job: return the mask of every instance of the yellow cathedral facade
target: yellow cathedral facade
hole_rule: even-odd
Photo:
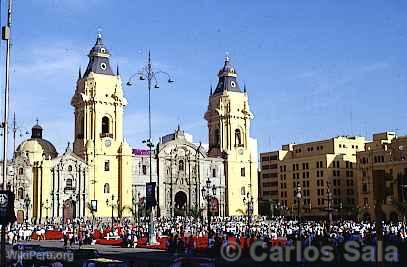
[[[219,71],[218,76],[218,83],[214,92],[210,93],[208,109],[204,117],[208,124],[209,148],[208,155],[212,157],[219,157],[224,159],[224,163],[226,194],[225,200],[227,204],[226,211],[227,215],[240,215],[239,209],[247,213],[247,207],[252,210],[253,214],[257,214],[258,208],[258,180],[257,157],[257,143],[250,136],[250,123],[254,116],[250,111],[246,89],[241,90],[237,80],[237,72],[230,62],[230,58],[226,57],[224,65]],[[249,203],[247,206],[242,204],[243,197]]]
[[[65,221],[83,217],[111,217],[114,210],[114,216],[124,217],[132,215],[124,207],[133,207],[136,197],[143,197],[144,192],[135,190],[136,186],[144,181],[134,170],[139,160],[125,138],[123,132],[124,110],[128,103],[123,93],[122,82],[118,68],[114,73],[110,64],[110,53],[103,43],[102,36],[98,34],[96,42],[88,54],[89,61],[84,74],[80,70],[71,104],[74,109],[74,140],[72,146],[70,143],[60,156],[52,143],[43,138],[43,130],[38,121],[32,129],[31,138],[22,142],[18,147],[13,158],[8,164],[7,186],[15,192],[16,198],[15,204],[17,220],[21,222],[28,219],[37,224],[49,219],[55,221]],[[239,215],[248,208],[256,215],[258,210],[258,186],[257,143],[250,135],[250,125],[253,115],[250,110],[246,89],[241,90],[237,80],[237,73],[227,57],[218,75],[218,83],[215,91],[210,94],[208,108],[204,116],[208,124],[208,146],[206,150],[199,144],[199,149],[207,159],[209,168],[213,168],[214,161],[223,164],[219,182],[224,193],[222,215]],[[199,194],[197,190],[204,178],[197,180],[194,194]],[[210,171],[202,169],[202,175]],[[197,195],[194,201],[200,199]]]
[[[111,206],[117,206],[120,212],[124,206],[132,206],[131,175],[132,151],[129,145],[125,140],[123,134],[123,119],[124,111],[127,101],[123,94],[122,83],[119,72],[113,73],[109,60],[110,55],[107,49],[103,44],[99,33],[96,43],[89,53],[89,63],[83,76],[79,74],[77,85],[71,104],[75,109],[75,131],[73,151],[88,164],[90,181],[88,195],[96,211],[99,216],[109,216],[111,212]]]

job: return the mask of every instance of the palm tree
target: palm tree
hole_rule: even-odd
[[[89,211],[92,215],[92,224],[94,223],[95,219],[95,214],[96,212],[93,208],[90,202],[89,203],[88,201],[86,206]]]
[[[274,217],[275,213],[275,208],[278,202],[278,201],[271,199],[269,201],[268,199],[269,209],[269,210],[271,217]],[[278,215],[280,215],[279,213]]]
[[[201,218],[202,217],[202,213],[204,210],[203,208],[193,207],[190,210],[190,215],[195,219]]]
[[[395,202],[394,206],[395,204],[395,206],[403,216],[407,216],[407,203],[405,202]]]
[[[243,216],[247,216],[248,215],[247,208],[243,209],[238,209],[235,211]]]
[[[133,206],[125,206],[122,208],[122,212],[126,210],[130,212],[132,215],[134,220],[137,221],[137,211],[135,207]]]
[[[361,221],[363,217],[364,209],[359,207],[355,207],[353,208],[352,209],[352,213],[355,217],[357,221]]]

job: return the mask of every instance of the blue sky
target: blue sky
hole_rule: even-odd
[[[254,118],[251,135],[259,140],[259,152],[274,149],[292,141],[297,143],[346,134],[360,134],[370,136],[374,132],[396,129],[399,134],[407,134],[406,90],[407,84],[407,3],[400,1],[247,1],[239,0],[231,1],[199,0],[195,1],[75,0],[16,0],[14,5],[11,97],[11,110],[16,112],[18,122],[22,129],[30,129],[37,116],[45,129],[45,137],[56,145],[60,153],[73,138],[73,110],[70,105],[79,66],[86,67],[88,51],[94,43],[98,28],[102,29],[104,41],[111,52],[113,65],[119,64],[123,81],[139,69],[145,61],[145,51],[151,48],[154,65],[174,75],[176,82],[169,87],[163,78],[160,88],[152,92],[153,114],[153,133],[156,138],[173,131],[178,123],[198,141],[207,142],[207,129],[203,115],[206,110],[210,85],[216,85],[218,69],[222,66],[225,52],[229,53],[238,72],[241,86],[246,83]],[[142,147],[141,141],[147,136],[147,95],[146,84],[140,83],[134,88],[125,88],[129,105],[126,111],[125,134],[132,147]],[[0,80],[3,87],[3,69]],[[4,22],[5,14],[4,9],[1,16]]]

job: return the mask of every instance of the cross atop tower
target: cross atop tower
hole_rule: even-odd
[[[225,52],[225,62],[230,62],[230,59],[229,52]]]

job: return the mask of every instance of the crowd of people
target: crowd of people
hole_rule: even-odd
[[[189,217],[163,218],[155,218],[153,223],[157,239],[164,236],[168,237],[168,250],[184,249],[188,251],[194,248],[193,237],[209,237],[209,247],[216,247],[232,236],[238,240],[242,238],[251,238],[263,240],[267,242],[275,239],[284,240],[288,245],[298,240],[306,243],[319,242],[329,242],[336,245],[348,240],[356,240],[367,243],[376,242],[376,227],[374,223],[365,221],[359,222],[351,220],[338,220],[329,224],[325,221],[309,221],[305,220],[299,221],[282,217],[274,217],[270,219],[258,216],[250,218],[243,216],[237,217],[212,217],[209,228],[206,220]],[[122,240],[126,247],[136,247],[139,241],[148,237],[149,222],[148,218],[139,218],[138,220],[124,219],[115,222],[112,229],[111,221],[77,219],[79,220],[69,220],[65,223],[50,223],[41,225],[17,224],[8,227],[7,239],[10,244],[21,241],[28,241],[34,238],[38,240],[45,239],[47,231],[57,231],[63,233],[64,246],[70,246],[88,244],[94,244],[96,239],[109,239]],[[407,239],[405,228],[402,222],[386,223],[382,222],[383,240],[395,243],[404,243]]]

